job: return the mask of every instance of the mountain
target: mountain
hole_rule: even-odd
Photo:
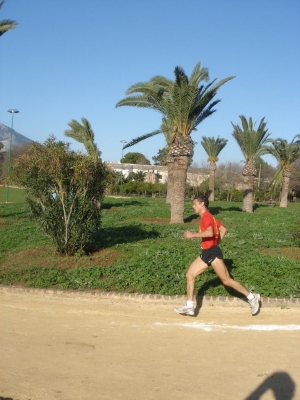
[[[8,151],[9,149],[10,136],[11,132],[11,128],[10,128],[5,125],[1,123],[0,124],[0,140],[4,145],[4,149],[3,147],[2,151]],[[28,144],[32,142],[32,140],[24,136],[17,132],[13,129],[12,132],[12,147],[17,146],[23,145],[24,144]]]

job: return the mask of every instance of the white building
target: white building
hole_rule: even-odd
[[[125,179],[129,174],[133,172],[135,173],[141,171],[146,173],[145,182],[155,183],[156,182],[162,183],[166,183],[168,176],[168,166],[150,165],[143,165],[135,164],[119,163],[107,162],[106,164],[111,168],[119,173],[123,172]],[[198,186],[204,181],[209,178],[209,169],[195,168],[189,167],[187,174],[187,183],[193,186]]]

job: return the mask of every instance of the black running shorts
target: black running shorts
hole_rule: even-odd
[[[200,258],[208,265],[209,265],[213,262],[215,258],[223,259],[223,255],[221,249],[217,246],[210,247],[212,248],[202,250],[202,255],[201,253]]]

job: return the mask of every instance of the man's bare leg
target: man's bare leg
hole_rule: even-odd
[[[236,281],[230,277],[228,270],[223,260],[218,258],[214,258],[216,259],[211,264],[215,272],[225,286],[231,287],[240,293],[241,293],[247,297],[250,293],[240,282]]]
[[[199,256],[192,262],[186,274],[187,286],[187,300],[189,301],[193,301],[194,297],[195,278],[199,275],[206,271],[208,268],[208,266]]]
[[[260,305],[260,294],[252,293],[247,290],[240,282],[236,281],[230,277],[228,270],[222,259],[215,258],[211,265],[214,269],[215,272],[221,280],[224,285],[230,287],[243,294],[247,297],[251,310],[252,315],[256,315],[258,313]]]
[[[200,257],[197,257],[192,263],[189,268],[186,274],[187,286],[187,301],[185,305],[181,307],[175,307],[174,310],[180,314],[192,316],[194,316],[194,307],[193,300],[194,296],[195,278],[202,273],[208,268],[208,266],[205,262],[204,263]]]

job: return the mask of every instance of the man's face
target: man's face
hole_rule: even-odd
[[[195,212],[195,213],[199,214],[202,209],[204,203],[202,201],[200,204],[196,198],[193,202],[193,208]]]

